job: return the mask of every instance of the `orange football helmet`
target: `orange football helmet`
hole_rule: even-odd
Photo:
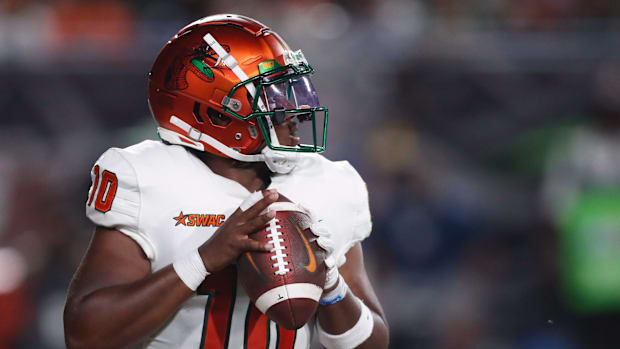
[[[228,14],[205,17],[190,24],[179,31],[162,49],[156,59],[149,75],[148,94],[149,105],[157,123],[160,138],[170,143],[177,144],[242,161],[265,161],[272,171],[282,173],[290,172],[293,166],[298,152],[321,152],[325,150],[327,131],[327,108],[321,106],[310,79],[313,71],[300,50],[293,52],[280,36],[261,23],[245,16]],[[300,121],[312,121],[312,144],[301,144],[294,146],[280,145],[273,125],[295,116]],[[322,114],[322,122],[316,122],[318,114]],[[317,126],[323,128],[317,133]]]

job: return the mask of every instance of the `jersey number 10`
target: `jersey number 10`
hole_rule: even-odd
[[[257,348],[294,349],[297,335],[296,330],[289,330],[275,325],[275,331],[271,331],[271,321],[251,303],[241,309],[236,299],[236,267],[229,267],[207,277],[197,291],[198,295],[209,295],[205,308],[201,342],[199,349],[228,349],[231,336],[243,338],[243,349]],[[244,323],[244,333],[231,333],[231,326],[233,321]]]
[[[95,165],[93,169],[94,175],[94,179],[88,202],[88,206],[92,205],[94,200],[94,206],[96,210],[105,213],[111,209],[112,203],[115,197],[118,185],[118,180],[116,174],[105,169],[100,175],[100,169],[99,165]],[[97,192],[97,198],[94,197]]]

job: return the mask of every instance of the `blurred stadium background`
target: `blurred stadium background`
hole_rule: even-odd
[[[88,243],[92,228],[84,214],[91,165],[108,146],[126,146],[157,135],[146,104],[146,78],[152,62],[164,42],[186,23],[206,15],[225,12],[246,14],[272,26],[296,48],[301,48],[318,72],[313,78],[323,104],[330,108],[328,158],[351,160],[368,183],[374,220],[374,234],[364,243],[367,265],[391,324],[391,348],[575,349],[620,348],[620,2],[612,0],[302,0],[240,1],[0,0],[0,348],[63,348],[62,311],[67,285]]]

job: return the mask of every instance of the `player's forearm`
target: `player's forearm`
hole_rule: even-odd
[[[84,295],[80,297],[69,296],[65,310],[65,327],[66,339],[68,348],[115,348],[124,347],[138,342],[163,325],[170,317],[193,293],[179,278],[171,266],[169,266],[134,283],[103,288]]]
[[[361,316],[361,308],[356,298],[350,290],[342,300],[335,304],[327,306],[319,306],[318,315],[318,319],[321,327],[325,332],[336,335],[344,333],[356,325]],[[371,311],[374,323],[370,337],[356,348],[380,349],[388,347],[389,335],[387,326],[382,318],[376,312]]]
[[[373,331],[370,337],[363,343],[356,348],[365,349],[380,349],[384,348],[387,349],[389,344],[389,332],[387,327],[383,319],[379,315],[372,311],[373,320],[374,322]]]

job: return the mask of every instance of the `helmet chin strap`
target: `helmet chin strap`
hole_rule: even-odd
[[[296,165],[299,158],[299,154],[295,152],[289,152],[275,151],[266,146],[259,154],[254,154],[248,155],[240,153],[220,142],[216,139],[206,134],[201,132],[179,118],[173,115],[170,119],[170,123],[182,129],[187,135],[187,137],[177,132],[160,127],[158,127],[158,133],[161,139],[173,144],[178,144],[202,151],[204,150],[203,142],[208,144],[221,153],[235,160],[246,162],[265,162],[269,169],[273,172],[283,174],[289,173]]]
[[[263,156],[264,161],[270,170],[273,172],[281,174],[286,174],[292,171],[296,166],[300,158],[299,152],[294,152],[276,151],[266,146],[261,152]]]

